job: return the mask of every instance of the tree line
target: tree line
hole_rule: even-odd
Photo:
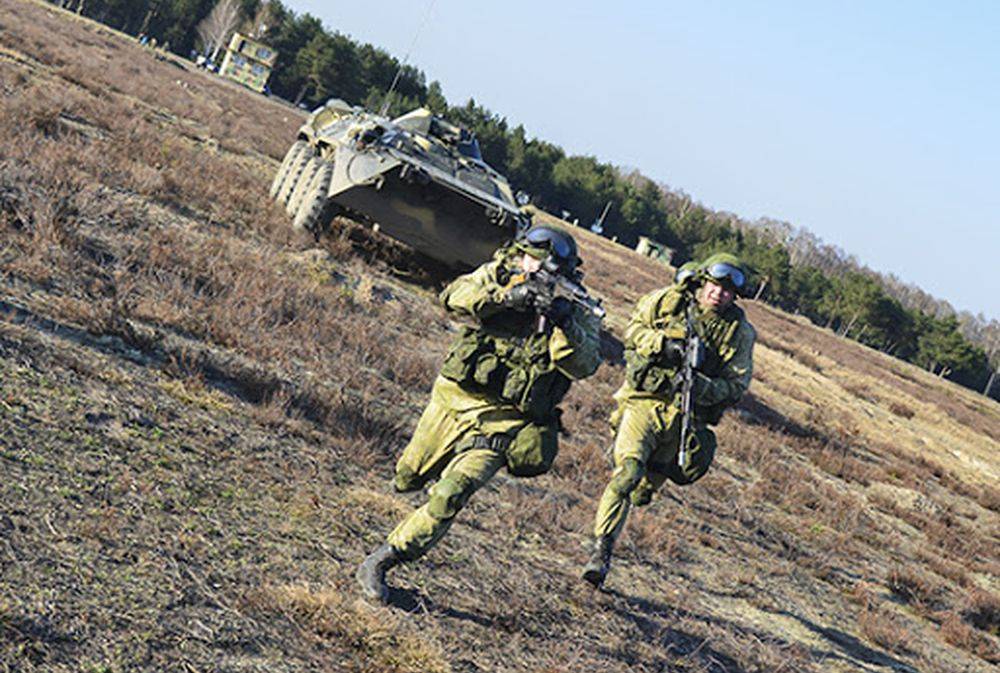
[[[397,115],[421,105],[475,132],[487,161],[516,187],[530,193],[534,205],[589,225],[607,208],[603,233],[631,246],[646,235],[673,248],[675,264],[722,249],[740,254],[753,269],[754,294],[764,301],[802,315],[845,336],[922,367],[938,375],[1000,400],[1000,382],[994,381],[1000,358],[1000,322],[956,311],[951,306],[896,278],[872,271],[836,247],[827,245],[812,233],[772,219],[749,222],[733,214],[709,209],[678,190],[659,184],[636,171],[625,171],[590,156],[568,155],[560,146],[529,136],[522,125],[511,126],[505,118],[472,100],[451,106],[437,81],[428,82],[423,71],[401,62],[382,49],[327,29],[317,17],[296,13],[277,0],[55,0],[58,4],[131,34],[155,37],[159,44],[183,56],[216,51],[208,36],[219,33],[218,19],[235,14],[231,28],[258,36],[281,53],[270,82],[272,94],[313,108],[332,96],[375,110],[387,104],[389,115]],[[391,99],[385,96],[395,81]]]

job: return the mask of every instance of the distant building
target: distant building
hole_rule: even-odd
[[[270,46],[236,32],[231,39],[219,70],[220,74],[258,92],[264,91],[279,53]]]
[[[635,250],[640,254],[655,259],[665,264],[670,265],[675,251],[663,244],[644,236],[640,236]]]

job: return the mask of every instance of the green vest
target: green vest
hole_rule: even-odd
[[[535,332],[536,320],[534,316],[506,310],[483,321],[481,328],[464,327],[453,343],[442,367],[441,375],[457,383],[471,392],[484,394],[500,402],[515,405],[531,422],[546,425],[556,420],[556,408],[570,388],[571,380],[555,368],[549,354],[549,334]]]
[[[710,379],[720,376],[724,367],[736,354],[735,338],[741,323],[745,321],[745,314],[738,306],[732,304],[719,314],[700,314],[695,310],[694,329],[705,345],[705,361],[699,371]],[[677,367],[666,362],[662,353],[655,353],[648,357],[641,355],[631,348],[626,348],[626,380],[634,390],[671,398],[676,394],[672,382],[678,371]],[[685,313],[688,303],[694,301],[693,297],[672,287],[665,290],[660,305],[660,311],[653,321],[653,326],[662,329],[669,339],[683,339],[685,335]],[[723,403],[709,406],[696,405],[695,414],[699,420],[708,424],[717,424],[728,405]]]

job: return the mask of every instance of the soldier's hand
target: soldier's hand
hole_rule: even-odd
[[[660,354],[660,357],[664,365],[668,367],[674,367],[681,364],[684,356],[685,348],[684,340],[679,339],[666,339]]]
[[[711,379],[702,373],[695,371],[692,375],[692,395],[695,400],[698,400],[711,383]],[[681,392],[683,387],[684,379],[683,371],[679,371],[671,378],[671,389],[674,394]]]
[[[573,312],[573,303],[564,297],[556,297],[545,311],[545,315],[557,326],[562,327],[566,325],[571,319]]]
[[[527,283],[522,282],[514,286],[507,291],[504,297],[503,303],[505,307],[519,311],[532,311],[535,307],[535,303],[536,295],[533,288]]]

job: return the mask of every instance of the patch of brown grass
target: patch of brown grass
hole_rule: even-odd
[[[1000,596],[981,588],[972,588],[966,594],[961,611],[964,619],[976,628],[995,636],[1000,636]]]
[[[916,411],[909,406],[899,401],[891,401],[888,407],[891,413],[899,417],[906,419],[911,419],[916,415]]]
[[[822,373],[823,369],[822,365],[817,358],[808,352],[808,349],[804,348],[800,344],[793,347],[787,343],[779,339],[773,332],[763,331],[758,331],[757,340],[762,345],[785,355],[804,365],[815,372]]]
[[[972,653],[987,662],[993,664],[1000,664],[1000,650],[995,641],[977,631],[967,623],[959,613],[950,610],[941,617],[940,636],[946,642],[954,646]]]
[[[916,642],[913,635],[897,614],[883,604],[874,586],[865,582],[859,582],[853,587],[849,598],[861,607],[857,619],[860,633],[871,642],[898,653],[910,653],[914,651]]]
[[[868,607],[862,610],[858,617],[858,625],[861,633],[870,641],[896,653],[910,653],[915,651],[916,641],[906,625],[892,611],[885,608]]]
[[[316,589],[300,585],[291,585],[263,589],[252,601],[260,609],[277,609],[307,634],[336,648],[348,648],[357,662],[350,670],[361,671],[379,670],[388,673],[450,673],[452,669],[443,650],[433,635],[424,629],[418,631],[404,619],[384,608],[373,608],[354,596],[354,592],[345,592],[339,587]]]
[[[947,589],[942,584],[912,565],[896,565],[890,571],[887,581],[888,587],[893,594],[906,603],[913,605],[919,612],[926,613],[940,608]]]

